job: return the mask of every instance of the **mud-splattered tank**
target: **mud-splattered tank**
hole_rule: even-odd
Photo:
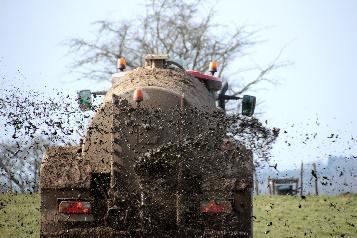
[[[165,55],[147,55],[145,66],[125,73],[120,72],[112,76],[113,86],[106,94],[102,104],[95,114],[87,130],[83,143],[76,147],[60,147],[48,149],[41,164],[41,235],[51,237],[62,236],[75,237],[82,236],[106,237],[110,236],[119,237],[139,236],[144,237],[193,237],[197,236],[252,237],[252,231],[252,174],[253,169],[252,154],[232,138],[227,137],[226,130],[229,124],[226,120],[224,110],[216,107],[217,93],[221,88],[222,83],[218,78],[195,71],[185,70]]]

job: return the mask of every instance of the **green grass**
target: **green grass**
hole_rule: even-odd
[[[343,237],[357,237],[357,195],[346,195],[334,197],[321,196],[317,197],[313,196],[302,200],[300,197],[284,196],[259,196],[254,198],[254,238],[265,237]],[[40,200],[38,195],[0,195],[0,237],[39,237],[39,210]]]
[[[303,199],[299,197],[285,196],[259,196],[254,198],[254,214],[255,218],[254,227],[254,237],[334,237],[357,237],[357,195],[345,195],[343,196],[313,196]]]
[[[5,195],[0,195],[0,237],[18,238],[23,237],[39,237],[40,229],[40,214],[39,210],[40,204],[40,199],[39,195],[23,195],[7,194]]]

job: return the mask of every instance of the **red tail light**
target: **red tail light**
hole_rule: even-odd
[[[211,201],[201,204],[201,212],[204,213],[230,213],[232,210],[232,206],[230,202],[228,201],[222,201],[218,202],[213,200],[214,201]]]
[[[87,214],[91,213],[91,206],[90,202],[78,201],[62,201],[59,203],[58,210],[60,213],[73,214]]]

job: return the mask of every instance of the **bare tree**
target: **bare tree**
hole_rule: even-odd
[[[0,145],[0,151],[1,155],[0,162],[0,169],[2,172],[0,177],[6,178],[7,179],[3,182],[10,192],[16,191],[25,192],[25,179],[26,173],[23,172],[26,170],[25,162],[23,154],[23,151],[26,151],[25,147],[20,145],[19,143],[6,142],[1,144]]]
[[[220,65],[219,74],[221,78],[228,67],[234,60],[243,55],[245,48],[255,44],[253,40],[254,32],[247,32],[244,28],[233,25],[224,25],[216,23],[214,10],[199,0],[190,1],[170,0],[151,0],[145,5],[146,15],[116,22],[106,20],[94,22],[97,27],[97,34],[95,40],[90,40],[79,38],[72,39],[66,42],[69,47],[69,53],[75,55],[73,63],[69,66],[74,72],[79,73],[80,78],[99,80],[109,80],[111,74],[115,72],[116,60],[123,55],[131,67],[136,67],[142,65],[142,56],[150,53],[158,53],[169,54],[171,58],[182,60],[187,63],[187,67],[195,70],[206,71],[211,60],[217,60]],[[236,94],[240,94],[258,83],[267,79],[265,75],[276,67],[275,63],[266,68],[259,70],[259,76],[236,89]]]
[[[0,144],[0,183],[2,183],[4,188],[11,192],[38,192],[39,175],[39,165],[45,149],[51,142],[48,141],[41,137],[33,139],[30,143],[14,141],[7,141]]]

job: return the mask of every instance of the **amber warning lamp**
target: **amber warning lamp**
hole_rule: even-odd
[[[138,103],[141,103],[139,102],[143,101],[144,97],[143,92],[141,89],[135,89],[133,96],[133,100]]]
[[[213,76],[217,71],[218,66],[218,62],[216,61],[211,61],[209,65],[209,73],[210,71]]]
[[[124,57],[120,57],[117,62],[117,69],[121,71],[123,71],[126,67],[126,61]]]

